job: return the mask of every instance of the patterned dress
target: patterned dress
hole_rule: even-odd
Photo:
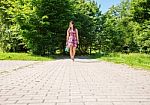
[[[77,40],[76,31],[74,30],[69,30],[69,38],[67,43],[69,48],[72,44],[73,47],[77,47]]]

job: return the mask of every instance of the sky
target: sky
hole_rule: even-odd
[[[121,0],[95,0],[98,4],[99,5],[100,4],[101,5],[100,10],[103,12],[101,13],[105,13],[112,5],[116,5],[120,3]]]

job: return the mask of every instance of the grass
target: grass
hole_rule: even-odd
[[[53,57],[44,57],[36,55],[34,55],[26,53],[4,53],[0,52],[0,60],[25,60],[29,61],[27,60],[32,61],[46,61],[53,60]]]
[[[103,56],[99,54],[95,55],[94,58],[101,60],[103,60],[116,63],[122,64],[126,64],[132,67],[145,69],[150,70],[150,55],[146,54],[134,53],[127,54],[117,53],[110,53],[110,54]]]

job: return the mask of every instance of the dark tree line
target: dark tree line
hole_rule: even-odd
[[[105,14],[102,14],[99,7],[94,0],[1,0],[0,5],[0,45],[1,49],[5,52],[31,52],[35,54],[41,55],[61,53],[65,53],[66,36],[66,32],[70,20],[74,20],[78,29],[80,42],[78,49],[78,54],[88,54],[93,51],[102,52],[123,52],[128,47],[130,52],[143,52],[147,53],[150,52],[150,0],[123,0],[120,4],[116,6],[112,6]]]

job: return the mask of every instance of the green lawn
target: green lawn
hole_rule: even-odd
[[[53,57],[44,57],[30,54],[26,53],[4,53],[0,52],[0,60],[24,60],[37,61],[46,61],[53,60]]]
[[[128,54],[117,53],[113,53],[103,56],[98,54],[93,57],[100,60],[104,60],[106,61],[118,63],[122,64],[126,64],[133,67],[146,69],[150,70],[150,55],[146,54],[132,53]]]

